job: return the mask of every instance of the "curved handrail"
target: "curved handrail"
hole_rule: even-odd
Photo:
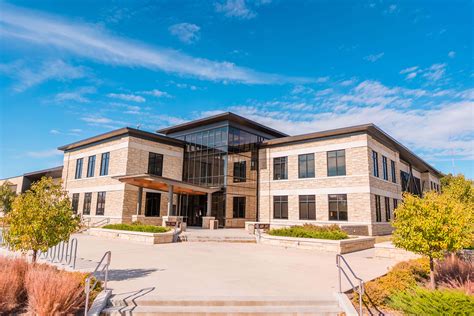
[[[111,251],[106,251],[93,272],[91,272],[85,280],[85,288],[84,290],[86,294],[86,299],[85,306],[84,315],[87,316],[89,304],[89,299],[90,293],[95,287],[99,281],[99,278],[94,276],[99,270],[99,273],[104,273],[104,291],[107,291],[108,272],[111,260]],[[95,282],[91,285],[91,281],[92,277],[95,277]],[[104,264],[104,260],[106,260],[105,262]]]
[[[362,298],[364,294],[364,282],[361,278],[356,275],[345,259],[341,254],[337,254],[336,257],[336,263],[338,270],[339,293],[342,293],[342,281],[341,274],[343,273],[346,279],[350,284],[354,293],[356,290],[359,294],[359,315],[363,316],[363,300]],[[357,289],[356,288],[350,278],[341,264],[341,259],[344,264],[348,270],[349,270],[353,277],[354,278],[358,281],[359,285]]]

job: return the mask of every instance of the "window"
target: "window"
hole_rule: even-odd
[[[396,176],[396,172],[395,163],[392,159],[391,161],[391,178],[393,179],[391,179],[393,183],[397,183]]]
[[[163,156],[164,155],[151,152],[149,153],[148,166],[148,174],[156,175],[158,176],[162,176],[163,160]]]
[[[74,214],[77,214],[79,201],[79,193],[73,193],[72,198],[72,209]]]
[[[345,150],[338,150],[336,151],[328,151],[327,154],[327,170],[328,176],[341,176],[346,175],[345,153]]]
[[[390,199],[389,197],[385,197],[385,209],[386,217],[386,221],[389,222],[391,218]]]
[[[373,168],[373,174],[375,177],[379,177],[378,157],[378,153],[374,151],[372,152]]]
[[[274,180],[288,179],[287,166],[287,157],[277,157],[279,158],[274,158],[274,164],[273,162],[274,172]]]
[[[328,196],[329,206],[329,220],[346,220],[346,222],[348,218],[347,209],[347,195],[345,194],[331,194]]]
[[[376,222],[380,222],[382,221],[381,216],[381,197],[379,195],[375,195],[375,199],[376,217]]]
[[[160,215],[160,209],[161,195],[160,193],[150,192],[146,192],[145,203],[145,216],[148,217],[159,217]]]
[[[233,170],[234,174],[233,182],[246,182],[246,161],[240,161],[238,162],[234,162]]]
[[[246,198],[244,197],[233,197],[233,218],[245,218],[245,214]]]
[[[109,152],[105,153],[102,153],[101,158],[100,176],[108,175],[108,171],[110,154]]]
[[[303,154],[298,156],[298,166],[299,178],[311,178],[315,177],[315,171],[314,154],[312,153],[310,154]]]
[[[82,170],[83,162],[83,158],[80,158],[76,160],[76,166],[75,175],[75,179],[80,179],[82,176]]]
[[[90,215],[91,205],[92,193],[88,192],[90,193],[85,193],[84,197],[83,214],[86,215]]]
[[[398,199],[395,199],[394,197],[393,202],[393,207],[394,219],[396,216],[396,210],[398,206]]]
[[[93,177],[94,175],[95,164],[95,160],[96,156],[95,155],[93,156],[89,156],[88,159],[87,175],[85,176],[89,177]]]
[[[275,196],[273,197],[274,203],[274,219],[288,219],[288,196]]]
[[[302,220],[315,220],[316,218],[316,210],[315,195],[300,195],[299,198],[299,219]]]
[[[383,178],[384,180],[388,180],[388,171],[387,158],[384,156],[382,156],[382,160],[383,174]]]
[[[105,206],[105,202],[106,192],[98,192],[97,195],[97,200],[96,215],[104,215]]]

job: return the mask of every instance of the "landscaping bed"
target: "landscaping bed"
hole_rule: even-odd
[[[138,223],[128,224],[123,223],[119,224],[111,224],[103,226],[102,228],[107,229],[119,230],[130,231],[142,232],[157,233],[164,233],[169,231],[170,229],[169,227],[165,227],[152,225],[146,225]]]
[[[66,272],[45,264],[31,264],[22,259],[13,259],[0,257],[0,301],[0,315],[16,315],[20,314],[37,315],[75,315],[83,313],[85,304],[84,282],[88,274],[77,272]],[[91,294],[90,301],[91,303],[101,290],[101,286],[97,286]]]
[[[349,238],[348,234],[344,231],[337,225],[323,226],[319,226],[307,224],[301,226],[294,226],[283,228],[277,228],[269,230],[267,234],[274,236],[294,237],[299,238],[310,238],[319,239],[338,240],[347,239]]]
[[[437,262],[435,268],[435,276],[438,286],[437,290],[430,290],[429,285],[429,260],[425,258],[417,259],[401,262],[393,267],[386,275],[365,284],[365,294],[363,300],[375,313],[374,305],[386,315],[400,314],[415,315],[474,315],[474,278],[473,263],[462,259],[454,255],[449,255],[445,260]],[[356,309],[358,309],[358,296],[356,292],[349,295]]]
[[[175,231],[169,227],[165,227],[149,225],[145,225],[138,223],[134,223],[132,224],[113,224],[107,225],[101,228],[92,228],[88,229],[88,234],[101,237],[126,240],[148,244],[152,244],[171,243],[175,241]]]

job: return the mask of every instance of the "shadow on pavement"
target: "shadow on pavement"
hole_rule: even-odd
[[[111,281],[120,281],[137,278],[145,277],[156,271],[164,271],[164,269],[111,269],[113,270],[109,270],[108,276],[108,280]]]

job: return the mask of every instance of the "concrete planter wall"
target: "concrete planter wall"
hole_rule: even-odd
[[[307,238],[284,237],[280,236],[274,236],[263,233],[259,236],[256,236],[258,243],[273,245],[283,247],[288,247],[321,251],[342,254],[373,248],[375,243],[375,237],[357,237],[341,240],[331,240]]]
[[[412,252],[407,251],[403,249],[397,248],[389,241],[385,242],[379,243],[375,245],[375,256],[377,257],[384,258],[388,258],[392,259],[401,260],[401,261],[414,259],[421,258],[421,255],[416,254]]]
[[[87,231],[89,235],[107,238],[110,238],[126,240],[138,242],[145,244],[154,244],[171,243],[176,240],[175,235],[174,229],[168,232],[162,233],[156,233],[140,232],[120,230],[107,229],[99,228],[91,228]],[[179,235],[179,229],[177,233]]]

